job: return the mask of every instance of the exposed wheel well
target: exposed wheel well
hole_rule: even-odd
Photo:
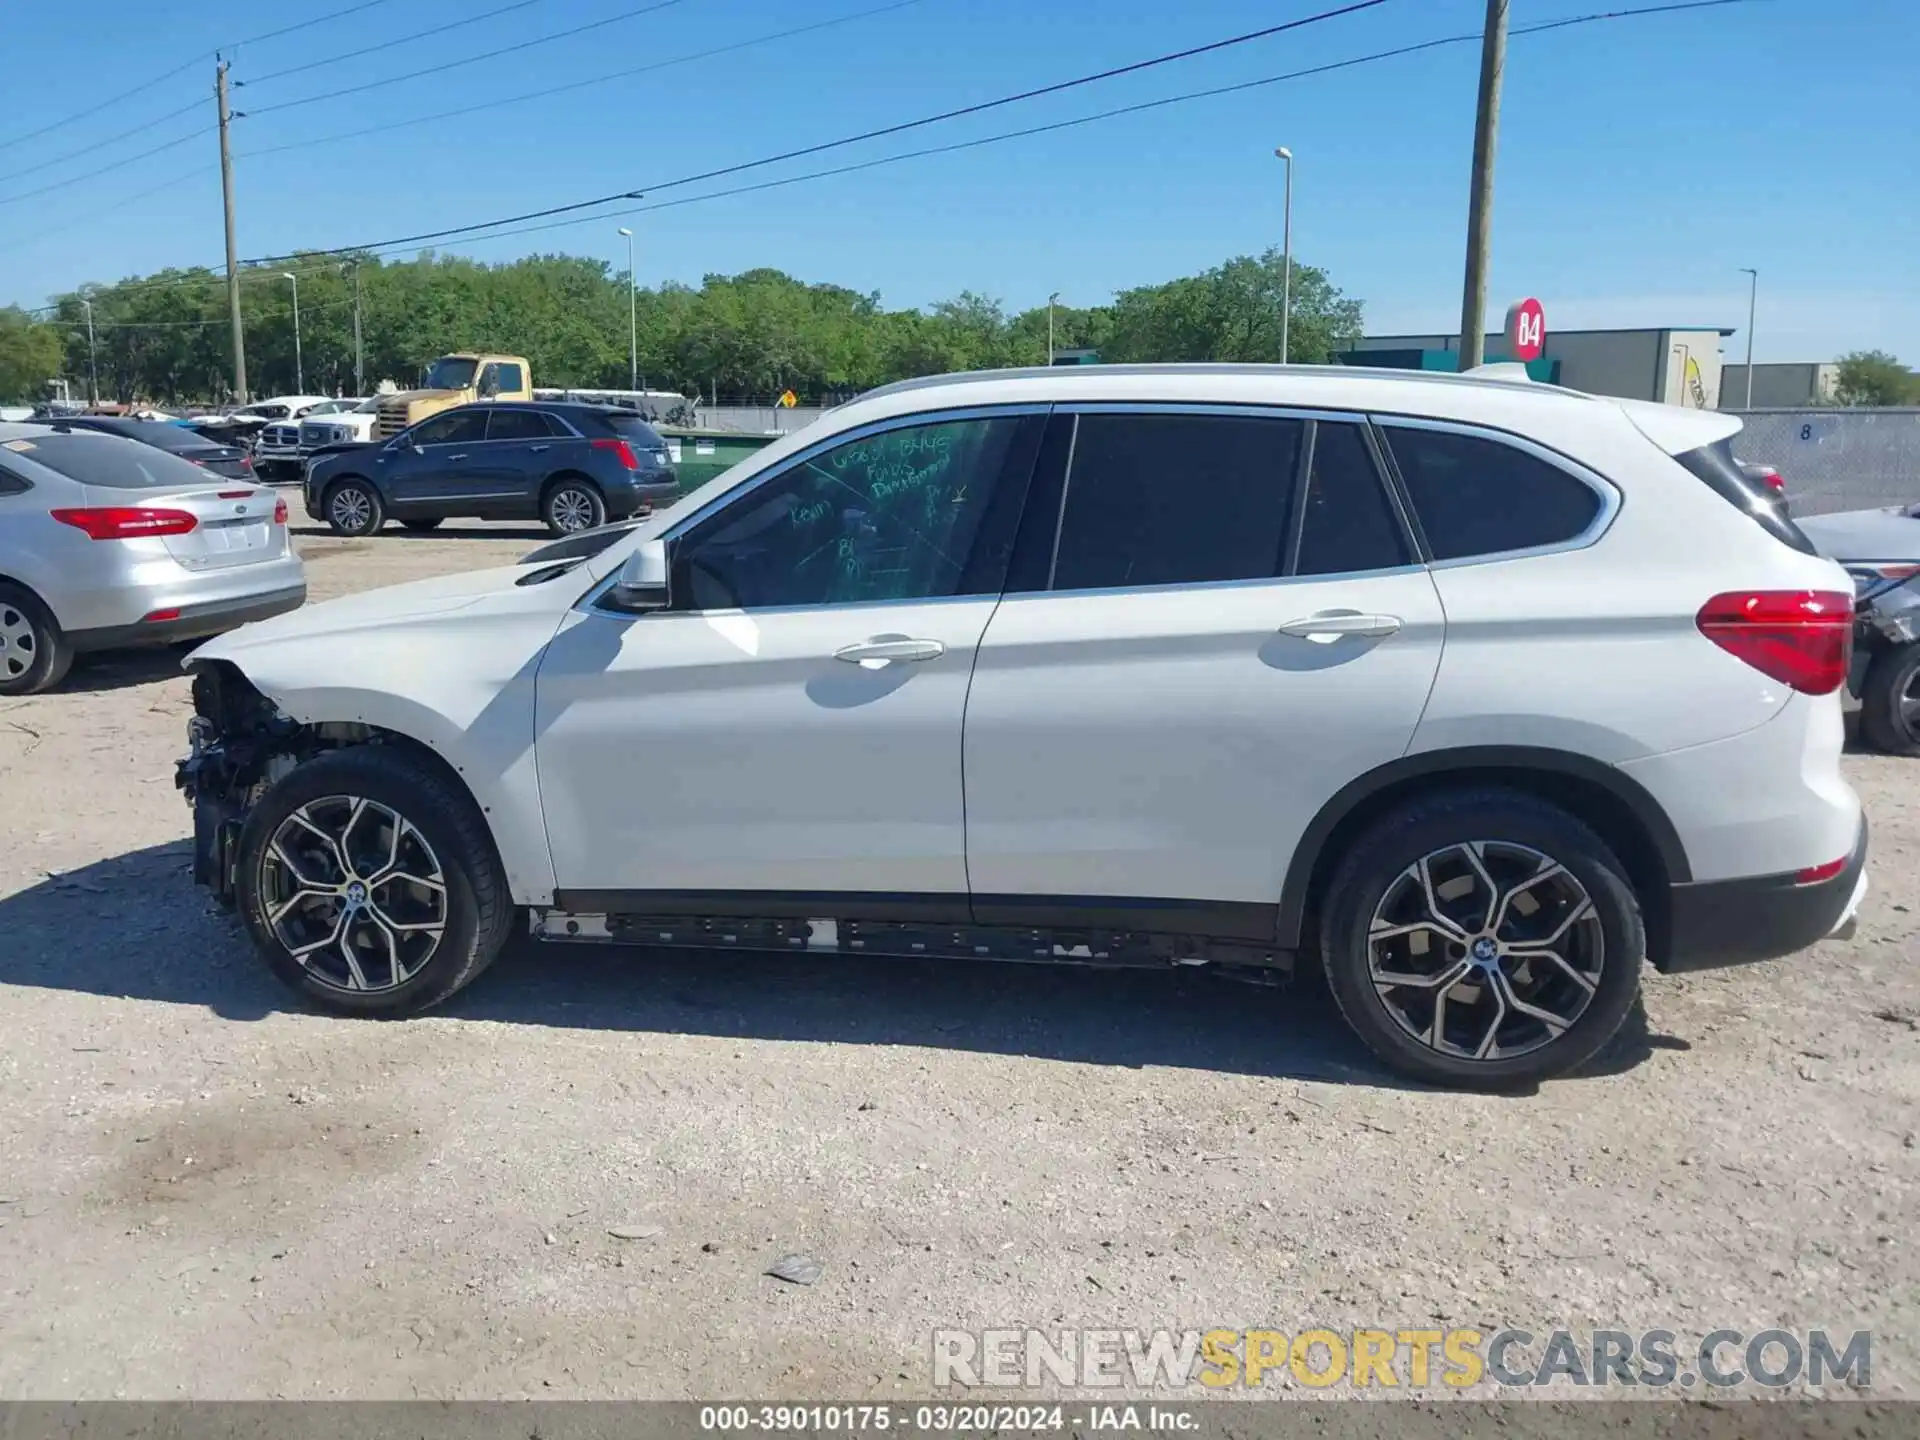
[[[1443,757],[1413,757],[1353,783],[1334,798],[1310,826],[1284,888],[1279,913],[1279,943],[1284,949],[1314,949],[1326,889],[1345,851],[1366,828],[1399,807],[1419,798],[1467,789],[1503,789],[1529,795],[1562,808],[1596,832],[1622,862],[1642,906],[1650,958],[1659,961],[1666,955],[1670,939],[1669,886],[1692,878],[1676,832],[1651,797],[1628,778],[1599,763],[1546,751],[1544,760],[1473,758],[1470,752],[1451,764]]]
[[[543,509],[553,490],[563,483],[570,482],[577,482],[590,489],[604,501],[605,493],[602,487],[591,477],[576,470],[565,470],[550,476],[543,484],[540,494],[540,503]]]

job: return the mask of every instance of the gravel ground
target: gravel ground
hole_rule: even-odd
[[[191,702],[170,654],[85,663],[61,693],[0,703],[0,985],[7,1025],[0,1124],[0,1397],[905,1397],[928,1393],[930,1331],[946,1326],[1395,1327],[1872,1328],[1876,1394],[1913,1393],[1916,1367],[1920,981],[1915,974],[1920,767],[1859,754],[1846,762],[1874,823],[1873,884],[1857,938],[1768,965],[1648,984],[1645,1018],[1589,1073],[1515,1099],[1403,1088],[1374,1067],[1319,993],[1243,989],[1197,973],[1085,973],[993,966],[517,947],[438,1015],[395,1024],[303,1014],[188,881],[188,814],[171,782]],[[303,535],[315,598],[516,557],[541,537],[528,528],[478,525],[353,542]],[[789,1251],[818,1258],[818,1284],[790,1286],[761,1273]]]

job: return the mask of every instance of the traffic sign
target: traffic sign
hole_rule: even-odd
[[[1537,359],[1543,354],[1545,334],[1543,307],[1537,299],[1529,297],[1514,303],[1507,312],[1505,334],[1511,357],[1523,363]]]
[[[798,405],[798,395],[791,389],[787,389],[779,397],[778,406],[791,409]]]

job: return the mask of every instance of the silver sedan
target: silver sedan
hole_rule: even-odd
[[[120,437],[52,423],[0,423],[0,696],[33,693],[59,683],[77,652],[196,639],[298,607],[307,595],[304,568],[288,536],[286,504],[270,489],[221,477],[179,456]]]

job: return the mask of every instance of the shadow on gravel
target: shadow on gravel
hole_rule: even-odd
[[[518,936],[486,975],[436,1013],[450,1018],[525,1025],[972,1051],[1132,1068],[1159,1066],[1413,1089],[1378,1066],[1345,1027],[1323,985],[1308,977],[1288,987],[1252,986],[1201,970],[1100,970],[1011,964],[539,944]],[[203,1007],[241,1022],[300,1006],[255,957],[236,920],[215,911],[190,879],[190,846],[185,841],[135,852],[47,879],[0,902],[0,985],[25,985]],[[1659,1049],[1687,1049],[1684,1041],[1652,1035],[1638,1005],[1619,1035],[1580,1075],[1588,1078],[1631,1070]]]
[[[72,669],[53,693],[103,692],[183,678],[182,661],[194,645],[184,644],[91,652],[77,656]]]
[[[417,531],[406,529],[397,521],[391,520],[373,536],[361,538],[379,543],[390,541],[410,542],[455,539],[525,541],[535,543],[550,541],[556,537],[543,525],[533,521],[522,523],[464,521],[448,521],[430,530]],[[291,533],[297,537],[341,539],[328,526],[320,522],[307,521],[293,523]]]

